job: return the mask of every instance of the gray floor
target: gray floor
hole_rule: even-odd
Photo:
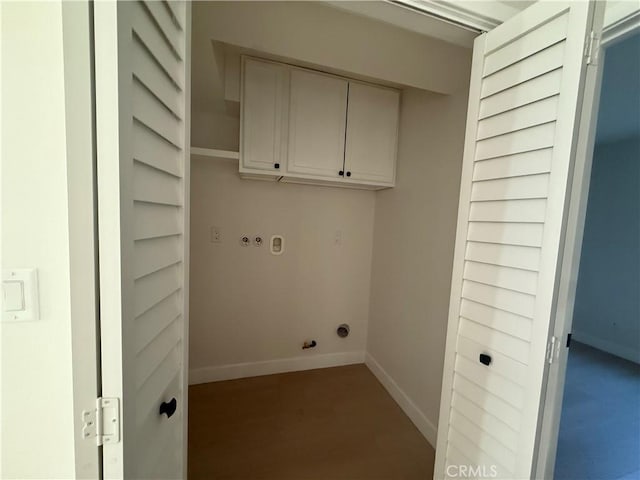
[[[640,365],[627,361],[574,341],[570,349],[555,470],[555,480],[640,480]]]

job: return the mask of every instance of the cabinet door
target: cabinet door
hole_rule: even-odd
[[[240,171],[258,171],[278,172],[284,169],[284,147],[282,139],[284,115],[286,111],[285,100],[287,69],[282,65],[259,61],[249,58],[243,58],[243,71],[241,109],[241,156]]]
[[[291,75],[289,121],[288,162],[288,172],[313,176],[337,179],[342,177],[338,174],[343,170],[348,81],[331,76],[293,68]]]
[[[354,82],[349,85],[346,144],[345,155],[345,173],[350,179],[393,184],[395,180],[395,172],[397,141],[399,102],[399,91]]]

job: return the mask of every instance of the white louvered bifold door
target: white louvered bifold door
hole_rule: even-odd
[[[104,478],[133,479],[186,479],[186,364],[188,207],[189,77],[190,7],[185,1],[121,2],[101,1],[94,4],[96,133],[100,285],[102,396],[120,398],[121,424],[119,442],[106,441],[103,448]],[[168,411],[160,414],[163,402]]]
[[[526,479],[532,474],[550,323],[554,305],[568,181],[570,177],[586,69],[585,44],[593,23],[593,6],[586,2],[539,2],[475,40],[450,307],[438,433],[435,478],[487,478]],[[481,353],[492,357],[489,366],[480,361]]]

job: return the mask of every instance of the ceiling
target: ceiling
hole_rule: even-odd
[[[529,0],[509,1],[487,0],[464,1],[406,0],[350,1],[325,1],[329,5],[353,13],[397,26],[420,34],[437,38],[459,46],[471,48],[475,37],[481,32],[490,30],[518,13],[535,2]]]
[[[530,5],[532,1],[502,1],[490,0],[462,1],[408,0],[325,1],[303,2],[310,6],[316,3],[318,10],[327,5],[329,11],[340,11],[342,15],[320,15],[316,22],[320,25],[330,17],[336,19],[326,31],[344,28],[348,24],[358,25],[358,22],[346,22],[347,17],[365,19],[379,25],[375,31],[385,31],[392,27],[398,29],[398,34],[386,39],[381,46],[379,38],[370,43],[371,48],[391,49],[396,41],[409,35],[422,37],[427,43],[435,38],[443,43],[444,50],[457,47],[471,48],[480,31],[489,30]],[[194,12],[192,36],[192,51],[193,63],[199,67],[192,72],[192,110],[197,111],[220,112],[231,113],[224,99],[225,80],[224,75],[225,49],[215,47],[227,42],[231,47],[236,44],[230,39],[217,38],[227,25],[214,27],[216,15],[212,16],[213,6],[227,2],[194,2]],[[268,28],[275,21],[263,19],[262,23],[254,25],[257,31],[249,32],[247,38],[248,45],[236,45],[264,55],[268,54],[268,46],[258,41],[259,33]],[[273,4],[273,10],[282,10],[282,2],[258,2],[255,6]],[[424,61],[441,64],[441,59],[436,62],[425,49]],[[290,2],[283,15],[298,8],[297,2]],[[377,81],[394,81],[376,75]],[[420,86],[428,90],[439,91],[437,87]],[[407,61],[413,59],[405,48]],[[357,70],[345,72],[353,77]],[[388,57],[381,54],[378,61]],[[346,21],[338,21],[337,17],[343,17]]]
[[[242,2],[203,2],[193,3],[192,38],[192,112],[204,112],[231,113],[225,100],[227,52],[246,53],[360,79],[400,87],[412,87],[445,94],[467,87],[470,53],[470,49],[444,40],[430,31],[431,35],[344,9],[319,1],[288,2],[270,1]],[[409,12],[409,18],[417,25],[425,21],[437,24],[447,24],[415,12]],[[382,1],[372,2],[343,2],[389,7],[394,11],[406,13],[404,8]],[[451,26],[449,27],[468,36],[468,41],[472,42],[477,33]],[[432,68],[446,63],[448,68]]]

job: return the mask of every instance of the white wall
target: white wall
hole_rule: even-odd
[[[82,405],[91,406],[95,400],[95,337],[78,338],[77,334],[93,333],[92,227],[90,90],[89,77],[88,9],[86,3],[64,4],[60,2],[1,2],[2,113],[1,136],[2,184],[2,268],[37,268],[39,277],[40,321],[0,324],[0,384],[2,395],[0,414],[0,478],[66,479],[97,474],[97,449],[89,443],[74,445],[74,437],[80,434],[75,413]]]
[[[191,383],[287,370],[363,361],[367,330],[374,208],[374,192],[367,191],[286,184],[239,179],[237,162],[193,158],[191,188],[190,361]],[[271,235],[280,234],[285,237],[285,250],[282,256],[271,256],[267,245],[242,247],[239,241],[242,235],[253,236],[260,233],[267,241]],[[351,325],[350,336],[342,340],[334,331],[341,322]],[[223,240],[219,243],[210,243],[210,226],[221,227]],[[303,341],[315,339],[319,346],[310,350],[301,350]],[[335,243],[336,231],[341,231],[341,245]]]
[[[239,128],[240,126],[239,117],[227,114],[223,112],[209,111],[192,111],[191,145],[197,147],[210,148],[234,151],[239,151]]]
[[[367,346],[368,364],[431,443],[435,446],[449,301],[466,112],[467,91],[451,96],[441,96],[417,90],[406,90],[403,95],[401,115],[397,183],[395,188],[377,193],[375,219],[369,331]]]
[[[574,339],[640,364],[640,215],[638,210],[640,203],[640,136],[597,145],[594,153],[593,164],[578,281],[572,330]]]
[[[444,93],[450,93],[466,86],[464,57],[466,49],[378,21],[342,11],[319,2],[296,2],[215,1],[211,2],[195,2],[193,10],[193,64],[199,67],[194,70],[192,79],[193,111],[209,111],[220,103],[220,67],[214,59],[212,40],[297,62],[319,66],[337,73],[344,73]]]
[[[237,164],[217,164],[195,158],[192,171],[191,332],[191,381],[204,381],[288,368],[299,363],[298,357],[328,352],[364,352],[368,317],[374,204],[376,193],[320,187],[271,184],[238,179]],[[468,50],[320,4],[305,2],[208,2],[194,5],[193,59],[200,67],[193,72],[192,145],[233,150],[238,147],[239,119],[224,106],[220,59],[214,55],[213,40],[293,62],[375,79],[443,91],[466,86],[469,70]],[[266,248],[245,250],[238,243],[239,235],[260,233],[266,236],[283,231],[287,237],[287,253],[281,259],[267,255]],[[222,227],[225,239],[222,245],[209,243],[209,229],[213,224]],[[345,320],[354,327],[348,340],[340,340],[335,334],[335,327]],[[314,353],[300,350],[301,342],[312,337],[320,342]],[[342,230],[343,245],[337,249],[333,241],[336,229]],[[279,363],[247,367],[244,363],[269,362],[278,359]],[[363,357],[334,358],[345,362]],[[433,68],[447,61],[448,69]]]

